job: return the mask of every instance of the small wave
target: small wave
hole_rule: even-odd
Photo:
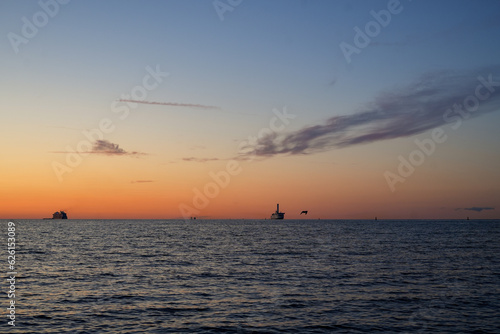
[[[151,307],[146,310],[152,312],[167,313],[188,312],[205,312],[210,310],[210,308],[206,307]]]
[[[37,319],[45,319],[49,320],[53,318],[52,317],[44,314],[38,314],[40,315],[36,315],[32,316],[32,318]]]
[[[284,304],[280,306],[283,308],[289,308],[293,309],[298,308],[302,308],[307,307],[307,305],[303,303],[290,303],[288,304]]]

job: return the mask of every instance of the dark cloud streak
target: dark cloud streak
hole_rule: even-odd
[[[163,102],[149,101],[139,100],[125,99],[121,99],[117,102],[136,103],[140,104],[157,105],[164,106],[181,107],[185,107],[202,109],[213,110],[220,112],[239,115],[245,115],[256,116],[256,114],[252,113],[239,112],[231,111],[224,110],[219,107],[215,106],[204,105],[198,104],[178,103],[172,102]]]
[[[471,207],[469,208],[463,208],[463,210],[471,211],[480,212],[484,210],[493,210],[496,208],[492,207]],[[458,210],[460,210],[459,208]]]
[[[480,84],[477,76],[482,76],[486,78],[493,73],[493,81],[498,83],[498,73],[500,73],[500,65],[470,72],[438,71],[424,75],[411,84],[393,91],[380,94],[372,101],[355,114],[331,117],[320,124],[308,126],[293,132],[281,135],[274,133],[259,139],[256,144],[247,148],[245,155],[267,157],[283,154],[307,154],[355,145],[415,135],[445,124],[444,114],[456,104],[462,104],[465,98],[475,94],[476,87]],[[500,87],[496,87],[487,100],[480,102],[479,110],[470,114],[470,118],[489,112],[499,110]]]
[[[144,155],[145,153],[138,152],[134,151],[130,152],[124,150],[124,149],[120,148],[118,144],[115,144],[110,142],[106,140],[97,140],[94,144],[92,149],[93,150],[88,153],[94,153],[108,155]]]
[[[131,156],[146,155],[146,153],[139,152],[135,151],[130,152],[120,148],[118,144],[113,143],[106,140],[96,140],[93,145],[91,150],[86,152],[59,151],[55,151],[51,153],[62,153],[66,154],[70,153],[89,154],[99,154],[112,156],[115,155],[126,155]]]
[[[197,104],[176,103],[174,102],[162,102],[150,101],[138,100],[124,99],[120,99],[119,102],[139,103],[139,104],[160,105],[164,106],[183,107],[199,108],[206,109],[221,109],[219,108],[220,107]]]
[[[185,157],[187,158],[182,158],[183,161],[192,162],[201,162],[203,163],[211,161],[216,161],[223,160],[225,159],[215,158],[203,158],[189,157]]]

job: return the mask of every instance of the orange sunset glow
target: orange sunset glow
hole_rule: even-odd
[[[186,218],[267,218],[279,202],[289,219],[300,218],[300,212],[308,209],[310,219],[435,218],[496,218],[500,192],[498,141],[500,85],[498,59],[497,28],[480,26],[465,33],[457,28],[461,17],[471,12],[466,10],[426,25],[416,13],[423,4],[394,4],[391,23],[375,36],[354,28],[366,21],[375,27],[368,3],[355,12],[368,16],[345,16],[342,8],[323,10],[311,6],[309,14],[293,10],[277,22],[236,12],[224,21],[215,13],[179,21],[172,10],[163,11],[171,25],[165,30],[149,21],[137,20],[130,27],[117,17],[106,20],[96,19],[96,26],[81,28],[78,6],[63,6],[65,13],[39,28],[35,38],[20,39],[23,30],[9,33],[1,52],[5,73],[0,80],[4,94],[0,104],[2,115],[1,217],[39,219],[63,209],[73,218],[169,219]],[[19,22],[7,18],[1,23],[5,31]],[[474,52],[456,52],[466,44],[474,45]],[[456,30],[461,39],[448,38],[445,32]],[[409,43],[407,36],[419,35],[418,42]],[[130,9],[124,8],[121,17],[128,17]],[[135,36],[131,46],[128,39],[117,36]],[[177,3],[179,13],[187,10]],[[214,36],[210,43],[204,36]]]

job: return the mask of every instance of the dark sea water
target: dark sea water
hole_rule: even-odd
[[[9,302],[6,293],[1,293],[2,317],[0,332],[25,333],[359,333],[365,332],[398,333],[500,333],[500,221],[424,221],[242,220],[149,221],[145,220],[72,220],[64,221],[16,220],[16,327],[9,327],[6,308]],[[3,249],[2,277],[7,278],[7,221],[2,221]],[[3,291],[7,291],[9,283],[4,283]]]

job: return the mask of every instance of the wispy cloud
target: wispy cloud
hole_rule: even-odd
[[[164,102],[148,101],[140,100],[124,99],[120,99],[119,102],[139,103],[139,104],[160,105],[166,106],[183,107],[199,108],[208,109],[220,109],[219,107],[215,106],[204,105],[198,104],[176,103],[174,102]]]
[[[106,140],[97,140],[94,144],[91,153],[103,154],[108,155],[143,155],[146,153],[142,153],[136,151],[128,152],[118,146],[120,145],[112,143]]]
[[[202,162],[202,163],[211,161],[215,161],[224,160],[220,158],[201,158],[191,157],[187,157],[182,159],[183,161],[192,162]]]
[[[139,183],[151,183],[155,181],[153,180],[134,180],[136,181],[131,181],[132,184]]]
[[[147,101],[143,100],[123,99],[119,99],[118,102],[135,103],[141,104],[156,105],[164,106],[181,107],[197,108],[200,109],[215,110],[219,112],[240,115],[246,115],[255,116],[258,114],[251,113],[232,111],[228,110],[224,110],[218,106],[214,106],[198,104],[181,103],[171,102],[167,102]]]
[[[127,152],[121,148],[120,148],[118,144],[115,144],[110,142],[106,140],[97,140],[94,144],[91,152],[89,153],[96,153],[113,155],[117,155],[126,154]]]
[[[493,81],[498,82],[499,65],[489,68],[485,68],[472,72],[438,71],[424,75],[414,82],[402,88],[380,94],[372,101],[368,103],[359,111],[351,115],[333,116],[322,123],[305,127],[294,132],[279,135],[275,133],[260,138],[255,145],[247,148],[245,155],[267,157],[283,154],[307,154],[355,145],[415,135],[445,124],[444,113],[455,104],[461,104],[467,96],[474,94],[479,82],[477,78],[480,74],[486,77],[494,72]],[[487,100],[481,101],[480,110],[470,115],[474,117],[489,112],[500,110],[500,88],[496,87]]]
[[[119,147],[119,145],[105,140],[96,140],[93,145],[91,151],[82,152],[60,151],[54,151],[51,153],[65,153],[63,154],[71,153],[94,154],[99,154],[112,156],[115,155],[128,155],[132,156],[145,155],[147,154],[145,153],[134,151],[127,151]]]
[[[492,207],[471,207],[469,208],[458,208],[455,210],[463,210],[479,212],[486,210],[493,210],[496,208]]]

